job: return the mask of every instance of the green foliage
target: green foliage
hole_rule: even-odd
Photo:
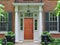
[[[0,43],[4,42],[3,41],[3,38],[0,38]]]
[[[12,42],[7,42],[7,45],[14,45],[14,43]]]
[[[1,8],[0,9],[0,13],[3,12],[5,11]]]
[[[43,35],[47,35],[50,36],[50,33],[48,31],[44,31],[43,34]]]
[[[3,10],[4,7],[1,3],[0,6],[0,16],[3,16],[2,12],[4,12],[4,8]]]
[[[8,12],[2,12],[4,18],[8,18]]]
[[[58,2],[56,8],[53,10],[56,12],[56,16],[58,16],[60,12],[60,1],[58,0]]]
[[[1,42],[0,45],[2,45]]]
[[[48,34],[48,31],[44,31],[43,34]]]
[[[40,43],[43,45],[45,45],[45,42]]]
[[[8,36],[12,36],[15,37],[15,34],[11,31],[8,32],[4,35]]]

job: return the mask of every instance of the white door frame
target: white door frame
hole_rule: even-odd
[[[14,5],[15,5],[15,42],[23,42],[24,41],[24,36],[23,33],[24,33],[24,30],[23,31],[22,30],[21,31],[19,26],[20,26],[18,22],[19,22],[18,6],[20,5],[15,3]],[[39,18],[38,19],[40,20],[38,21],[38,31],[37,32],[34,30],[34,42],[39,41],[40,42],[41,41],[41,34],[42,34],[42,31],[43,29],[42,30],[43,26],[42,26],[42,11],[44,11],[42,10],[42,6],[45,4],[42,5],[42,4],[36,4],[39,5],[39,16],[38,16]],[[39,34],[39,36],[37,36],[37,33]],[[33,5],[33,4],[30,4]],[[23,4],[24,5],[24,4]],[[27,5],[27,4],[26,4]],[[38,32],[39,32],[39,33]]]

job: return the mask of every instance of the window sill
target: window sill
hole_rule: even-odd
[[[48,33],[55,34],[60,34],[60,32],[56,31],[51,31]]]
[[[6,31],[0,31],[0,34],[4,34],[8,32]]]

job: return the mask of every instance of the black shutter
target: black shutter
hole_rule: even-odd
[[[45,31],[49,31],[49,12],[45,12]]]
[[[60,31],[60,12],[59,14],[59,33]]]
[[[9,16],[8,14],[8,31],[12,31],[12,12],[8,12]]]

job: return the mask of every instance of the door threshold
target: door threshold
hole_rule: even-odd
[[[33,40],[24,40],[24,42],[33,42]]]

